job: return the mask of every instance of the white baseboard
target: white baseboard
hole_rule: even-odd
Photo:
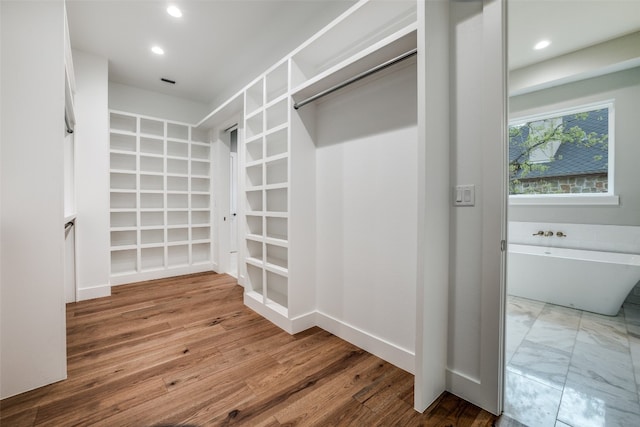
[[[295,334],[311,328],[317,326],[317,312],[313,311],[296,317],[291,319],[292,333]]]
[[[111,285],[116,286],[138,282],[165,278],[211,271],[215,271],[212,263],[198,265],[181,267],[169,268],[160,270],[138,273],[116,276],[111,276]]]
[[[315,326],[319,327],[375,355],[412,374],[415,374],[415,354],[409,351],[326,314],[317,311],[311,312],[289,319],[286,314],[273,309],[265,305],[259,300],[262,296],[245,293],[244,298],[245,305],[290,334],[295,334]]]
[[[77,289],[77,302],[81,301],[110,296],[111,294],[111,286],[108,284],[104,285],[87,288],[83,288]]]
[[[261,301],[257,300],[263,296],[245,292],[243,297],[245,305],[280,328],[284,330],[290,334],[294,334],[292,325],[292,321],[288,319],[286,315],[265,305]]]
[[[316,312],[316,325],[325,330],[375,355],[412,374],[415,374],[415,353],[384,340],[369,333],[326,314],[321,312]]]

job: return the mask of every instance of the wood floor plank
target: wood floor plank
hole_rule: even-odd
[[[151,401],[147,401],[141,404],[94,423],[93,425],[109,427],[115,426],[154,425],[178,425],[183,424],[183,420],[193,416],[204,409],[213,405],[226,396],[233,395],[251,397],[244,382],[229,378],[223,378],[219,381],[211,381],[211,376],[204,381],[193,383],[174,392],[165,394]]]
[[[319,328],[312,328],[292,337],[243,305],[243,289],[229,276],[212,272],[113,287],[112,296],[67,305],[68,379],[0,401],[0,425],[5,426],[214,426],[239,425],[255,427],[308,426],[491,426],[496,417],[446,392],[423,415],[413,410],[413,376]]]
[[[167,394],[167,389],[159,378],[153,378],[134,385],[125,382],[112,383],[89,390],[81,394],[76,394],[65,399],[57,400],[47,405],[39,406],[35,424],[57,426],[72,422],[81,425],[89,425],[132,407],[137,406],[144,402],[150,401]]]
[[[341,410],[344,401],[349,399],[359,389],[367,387],[369,383],[375,381],[379,360],[371,355],[365,353],[362,360],[357,363],[343,366],[339,373],[331,378],[323,384],[319,384],[314,393],[310,393],[300,397],[285,407],[279,410],[275,415],[276,419],[281,423],[287,425],[319,425],[324,420],[325,416]]]
[[[33,408],[28,408],[23,411],[14,411],[10,414],[3,414],[1,409],[0,412],[2,419],[0,425],[6,426],[19,427],[29,427],[35,425],[35,421],[38,409],[37,407],[31,407]]]
[[[358,401],[367,406],[380,406],[382,401],[398,394],[402,386],[408,381],[413,383],[413,379],[411,375],[401,370],[393,369],[388,369],[392,366],[387,362],[381,362],[378,366],[380,373],[371,384],[359,391],[354,397]]]
[[[206,426],[215,424],[215,420],[224,419],[234,412],[237,406],[255,399],[255,397],[245,384],[243,387],[228,391],[223,395],[206,405],[202,405],[197,411],[192,411],[193,413],[185,418],[180,418],[180,425],[185,425]],[[256,423],[252,425],[280,425],[278,424],[273,424],[274,419],[270,418]]]
[[[381,417],[353,398],[342,402],[341,406],[336,406],[333,411],[322,414],[321,413],[316,425],[323,426],[375,426]]]
[[[211,377],[215,377],[211,381],[218,381],[232,375],[236,380],[241,381],[246,377],[250,376],[255,370],[265,369],[276,363],[268,355],[260,358],[230,360],[220,354],[218,360],[214,361],[210,361],[206,360],[198,364],[192,364],[186,368],[181,370],[175,370],[163,377],[166,386],[169,391],[174,391],[191,384],[206,381]]]
[[[356,364],[371,355],[361,350],[357,350],[345,355],[333,363],[321,367],[308,375],[303,377],[297,376],[298,381],[285,388],[280,387],[280,384],[274,383],[271,393],[258,393],[259,400],[250,404],[238,407],[237,411],[233,417],[223,420],[222,424],[236,424],[251,425],[254,419],[268,415],[272,415],[283,408],[292,405],[304,396],[315,391],[322,385],[330,381],[334,376],[339,375],[341,371]],[[316,393],[316,400],[322,397],[320,393]],[[276,420],[281,421],[276,415]]]
[[[312,354],[305,352],[299,359],[293,360],[279,361],[279,365],[273,369],[267,369],[253,374],[247,381],[250,387],[259,394],[265,391],[268,393],[279,392],[298,385],[301,378],[312,377],[317,376],[317,371],[339,364],[344,364],[344,360],[361,350],[341,340],[336,339],[326,340],[324,346],[310,349],[316,351]],[[331,370],[326,372],[327,376]],[[336,369],[333,373],[338,373]]]
[[[154,324],[144,327],[132,325],[128,321],[129,327],[125,330],[116,332],[112,330],[99,341],[88,338],[80,342],[67,343],[67,355],[70,357],[81,355],[100,348],[108,348],[114,346],[140,338],[146,339],[150,336],[160,332],[165,332],[169,330],[170,326],[168,322]],[[89,337],[92,332],[87,330],[82,334]]]

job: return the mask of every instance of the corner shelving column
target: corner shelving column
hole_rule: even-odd
[[[244,251],[247,274],[245,287],[247,304],[269,318],[274,312],[281,316],[276,322],[288,317],[288,252],[289,174],[289,111],[291,107],[288,95],[288,61],[283,61],[261,78],[255,81],[245,92],[245,136],[243,157],[243,208],[245,224]]]
[[[191,217],[190,219],[191,265],[210,264],[212,259],[212,222],[211,211],[212,207],[211,190],[211,147],[206,133],[192,128],[191,132],[190,157],[191,161],[190,168],[190,180],[189,184]]]
[[[165,185],[164,181],[165,171],[165,137],[166,131],[164,122],[147,118],[139,118],[139,203],[138,231],[139,235],[138,272],[145,273],[161,270],[165,268],[164,243],[164,229]]]
[[[212,270],[211,241],[210,149],[206,134],[194,130],[189,125],[160,119],[113,111],[110,114],[111,185],[111,284],[119,284],[208,270]]]
[[[166,177],[167,182],[166,201],[166,213],[167,217],[166,234],[166,256],[168,269],[174,269],[189,266],[189,234],[190,222],[189,217],[190,213],[189,196],[189,127],[168,122],[167,129]]]
[[[111,113],[110,118],[110,183],[111,251],[111,272],[112,276],[135,274],[138,270],[138,257],[137,253],[138,237],[138,175],[137,170],[138,154],[138,121],[136,117],[115,113]]]

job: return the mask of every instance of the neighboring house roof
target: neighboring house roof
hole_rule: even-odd
[[[556,152],[553,160],[547,163],[541,163],[548,167],[543,171],[532,170],[520,179],[531,179],[603,173],[608,172],[608,158],[607,143],[603,147],[600,143],[590,147],[577,142],[565,142],[560,145]],[[593,132],[599,136],[608,135],[608,110],[604,109],[597,112],[591,112],[585,120],[581,120],[575,123],[566,124],[568,120],[573,119],[573,115],[564,116],[565,127],[579,126],[587,135]],[[510,163],[521,155],[524,150],[517,140],[526,140],[528,133],[528,129],[524,128],[520,138],[510,138],[509,147],[509,157]]]

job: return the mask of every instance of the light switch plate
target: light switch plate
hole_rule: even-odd
[[[453,200],[455,206],[475,206],[475,185],[457,185],[454,189]]]

